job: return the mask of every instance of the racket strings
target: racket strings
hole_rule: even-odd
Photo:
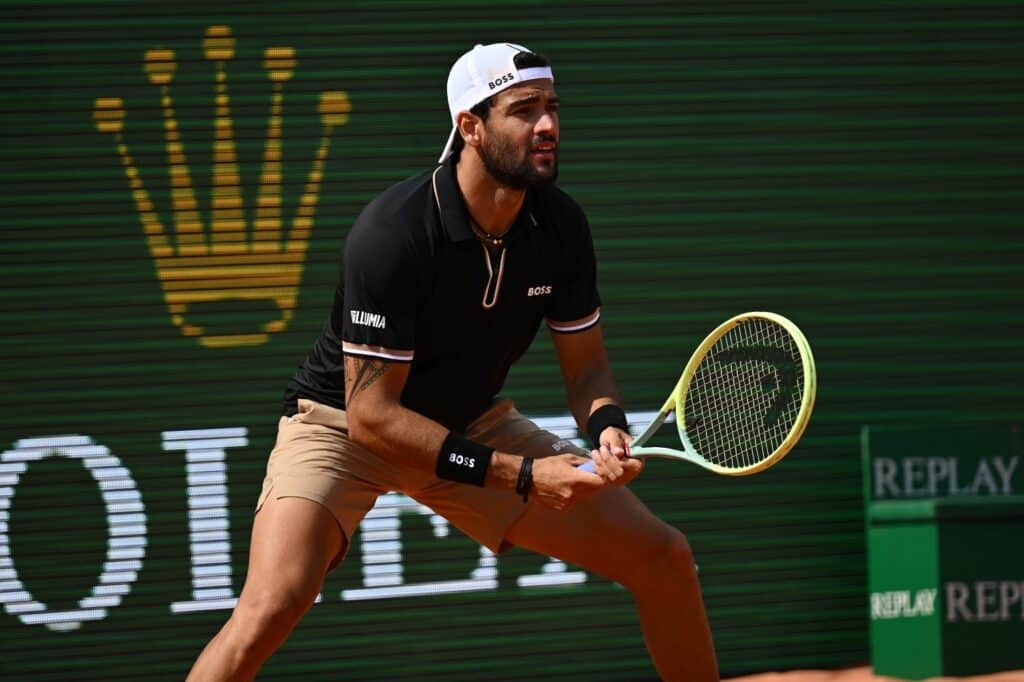
[[[782,445],[797,421],[803,397],[804,371],[799,347],[785,328],[772,321],[758,318],[741,323],[724,334],[705,355],[692,378],[685,398],[686,435],[698,453],[711,463],[733,469],[749,467],[767,459]]]

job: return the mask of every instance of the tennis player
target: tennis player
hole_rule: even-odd
[[[286,638],[317,596],[326,574],[341,562],[353,536],[379,494],[397,490],[428,506],[497,554],[514,545],[564,560],[621,583],[633,593],[652,662],[663,680],[717,681],[715,654],[691,551],[683,534],[657,518],[625,487],[642,469],[641,461],[629,457],[630,435],[603,341],[592,238],[582,209],[558,187],[559,101],[549,60],[517,44],[476,45],[456,61],[448,75],[447,94],[453,128],[436,169],[389,188],[361,212],[346,241],[330,316],[313,349],[288,384],[276,445],[270,456],[252,533],[248,574],[234,613],[197,659],[190,680],[249,680]],[[572,413],[595,447],[590,453],[535,426],[499,395],[510,366],[526,351],[543,321],[552,334]],[[596,474],[577,469],[592,457]]]

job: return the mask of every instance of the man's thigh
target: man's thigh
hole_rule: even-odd
[[[357,532],[362,519],[373,506],[378,495],[403,484],[400,470],[349,439],[345,412],[307,400],[300,400],[298,414],[280,420],[275,447],[269,458],[262,491],[256,506],[257,524],[268,501],[290,498],[301,498],[314,502],[328,510],[333,516],[344,535],[341,551],[331,561],[331,569],[341,561],[348,544]]]
[[[656,560],[681,537],[678,531],[651,513],[635,494],[625,487],[611,487],[578,503],[568,510],[557,511],[533,502],[507,532],[506,539],[509,543],[569,562],[622,583],[641,566]]]

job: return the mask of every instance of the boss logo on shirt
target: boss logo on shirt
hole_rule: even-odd
[[[377,314],[356,310],[350,311],[353,324],[367,326],[379,329],[384,329],[386,325],[386,319],[384,315]]]
[[[532,287],[528,288],[528,297],[547,295],[552,292],[552,285],[539,285],[541,286]]]

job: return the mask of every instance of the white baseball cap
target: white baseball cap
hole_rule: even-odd
[[[517,54],[533,52],[524,46],[508,43],[497,43],[486,45],[477,45],[458,59],[451,68],[447,82],[447,97],[453,128],[438,163],[444,162],[452,152],[452,147],[457,133],[457,119],[460,112],[467,111],[484,100],[520,82],[536,79],[547,79],[554,81],[552,69],[548,66],[538,67],[517,68],[513,60]]]

